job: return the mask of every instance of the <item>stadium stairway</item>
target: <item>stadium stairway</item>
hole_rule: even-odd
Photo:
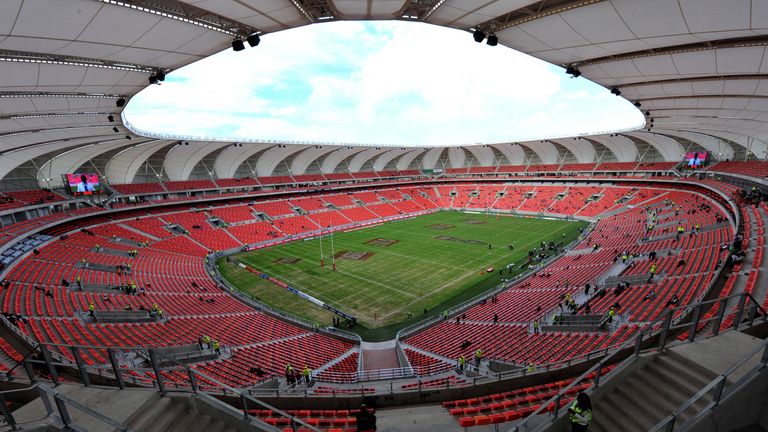
[[[703,339],[691,344],[685,344],[670,348],[663,353],[642,357],[624,370],[602,382],[600,387],[591,394],[593,409],[593,421],[589,428],[590,432],[645,431],[652,428],[733,364],[761,344],[761,340],[740,332],[730,331],[713,338]],[[759,353],[729,377],[729,382],[735,382],[760,362]],[[680,425],[705,406],[708,399],[704,398],[677,417]],[[545,430],[549,432],[570,430],[565,416]]]
[[[394,340],[381,343],[377,343],[363,342],[361,349],[363,356],[363,361],[362,368],[367,371],[399,368],[400,366]]]

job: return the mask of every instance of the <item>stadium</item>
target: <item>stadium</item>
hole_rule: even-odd
[[[768,208],[768,73],[763,72],[768,44],[768,3],[755,0],[5,0],[0,3],[0,351],[0,419],[3,430],[348,432],[355,431],[768,431],[768,276],[762,264]],[[343,143],[320,134],[307,141],[255,136],[235,140],[147,130],[131,123],[125,111],[180,70],[223,53],[263,49],[272,35],[339,21],[396,21],[447,28],[478,44],[513,49],[558,68],[561,75],[591,82],[611,98],[632,105],[640,126],[519,141],[449,145]]]

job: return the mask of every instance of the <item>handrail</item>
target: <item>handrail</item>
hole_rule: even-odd
[[[68,405],[122,432],[134,432],[135,429],[130,428],[126,425],[100,413],[87,406],[80,403],[43,384],[38,384],[37,388],[49,415],[55,415],[47,397],[52,397],[58,411],[57,417],[63,423],[66,430],[80,430],[73,422],[67,409]]]
[[[292,415],[287,413],[264,402],[254,398],[242,390],[234,388],[202,372],[192,369],[188,366],[180,363],[174,359],[166,357],[162,354],[151,351],[151,360],[154,368],[158,371],[156,356],[160,356],[173,363],[185,369],[191,381],[193,393],[202,393],[208,395],[208,393],[199,389],[196,384],[197,376],[202,377],[206,380],[219,386],[226,391],[227,390],[240,397],[240,399],[245,419],[251,418],[248,410],[247,403],[250,402],[262,407],[289,419],[292,425],[297,424],[314,432],[321,432],[321,430],[308,424]],[[161,374],[155,374],[161,393],[163,390]],[[256,418],[257,421],[264,422]]]
[[[516,432],[532,430],[528,424],[528,420],[547,411],[549,406],[553,406],[552,422],[557,419],[560,408],[560,402],[570,388],[583,381],[592,373],[596,373],[596,381],[593,387],[597,388],[599,383],[600,370],[622,351],[634,345],[634,354],[618,365],[611,373],[617,373],[635,360],[639,355],[644,335],[650,331],[649,338],[659,336],[660,341],[657,349],[663,350],[667,342],[669,331],[682,328],[676,325],[695,308],[703,309],[703,305],[718,302],[724,302],[733,298],[739,298],[742,309],[746,306],[746,300],[750,298],[755,306],[759,305],[751,294],[744,292],[691,305],[677,307],[667,311],[664,316],[649,323],[631,339],[627,341],[609,355],[601,360],[591,368],[573,381],[549,400],[544,403],[536,410],[516,425],[510,432]],[[697,317],[684,327],[690,326],[689,332],[695,334],[701,322]],[[683,311],[682,317],[678,319],[676,324],[672,321],[676,311]],[[658,324],[662,324],[662,328],[655,334],[654,327]],[[743,310],[737,311],[738,316],[742,316]],[[740,323],[737,319],[734,324],[737,328]],[[720,313],[725,314],[725,308],[721,308]],[[716,321],[719,327],[720,321],[719,317]],[[688,341],[692,342],[693,338],[688,337]],[[761,306],[760,310],[764,310]]]
[[[682,430],[698,417],[711,410],[718,405],[721,399],[730,395],[732,389],[738,387],[741,383],[750,379],[759,371],[766,367],[768,363],[768,339],[765,339],[748,353],[740,358],[725,371],[720,374],[666,417],[650,430],[650,432],[659,432],[663,430],[671,431],[674,430],[678,416],[684,412],[714,389],[718,390],[717,391],[711,402],[682,425]],[[751,370],[741,378],[728,389],[725,389],[728,377],[740,368],[761,351],[763,352],[759,366]]]

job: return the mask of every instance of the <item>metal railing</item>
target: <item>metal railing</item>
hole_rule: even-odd
[[[50,381],[54,386],[64,382],[79,381],[85,386],[91,386],[96,383],[112,385],[122,390],[130,384],[139,387],[153,387],[163,394],[174,392],[200,394],[211,397],[215,394],[237,398],[241,407],[240,411],[245,421],[254,423],[266,430],[274,428],[251,414],[250,409],[271,410],[274,417],[286,417],[294,430],[300,427],[304,430],[320,432],[320,430],[289,414],[253,397],[248,390],[235,388],[207,374],[183,364],[152,349],[147,350],[149,361],[148,367],[125,367],[132,364],[129,355],[146,348],[135,347],[127,348],[109,348],[89,346],[72,346],[57,344],[40,343],[30,354],[40,353],[42,360],[28,354],[23,363],[31,381],[38,384],[42,381]],[[82,353],[98,354],[104,349],[110,362],[106,365],[86,365],[82,357]],[[74,364],[54,361],[50,349],[68,350],[75,359]],[[62,399],[74,407],[75,402]],[[176,377],[176,382],[169,377]],[[182,382],[177,381],[184,377]],[[56,402],[58,408],[60,402]]]
[[[536,410],[513,427],[509,432],[519,432],[542,431],[556,421],[563,413],[561,406],[570,389],[578,385],[587,383],[594,375],[594,380],[587,391],[591,392],[599,387],[602,369],[616,361],[622,360],[608,375],[614,375],[619,373],[636,360],[641,353],[654,352],[662,352],[670,343],[673,336],[684,336],[683,343],[692,343],[698,335],[705,334],[709,336],[718,335],[726,314],[726,305],[733,299],[737,299],[737,309],[727,314],[736,316],[729,328],[738,329],[741,324],[753,325],[760,315],[764,323],[768,314],[749,293],[740,293],[691,305],[670,309],[664,316],[645,325],[633,339],[627,341],[602,359],[550,399],[544,403]],[[707,317],[703,314],[714,304],[719,304],[717,315]],[[530,423],[530,419],[543,414],[549,414],[547,421]],[[673,319],[677,312],[682,313],[677,320]]]
[[[686,430],[702,417],[712,411],[719,405],[721,400],[733,394],[742,386],[754,378],[768,366],[768,339],[762,341],[759,345],[738,360],[725,371],[719,375],[676,409],[650,430],[650,432],[670,432]],[[737,380],[729,383],[728,379],[738,370],[762,352],[757,365]],[[682,424],[677,422],[685,414],[688,418]],[[698,410],[696,405],[702,403],[706,404]]]

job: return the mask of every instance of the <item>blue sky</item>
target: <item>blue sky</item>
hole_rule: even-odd
[[[125,111],[126,119],[139,129],[183,136],[203,136],[241,140],[289,140],[420,146],[512,142],[642,127],[644,118],[628,101],[611,95],[609,91],[583,78],[572,79],[560,68],[502,46],[492,47],[474,42],[470,33],[420,23],[380,22],[335,22],[312,25],[264,36],[260,45],[237,53],[229,49],[169,74],[161,86],[151,86],[131,99]]]

